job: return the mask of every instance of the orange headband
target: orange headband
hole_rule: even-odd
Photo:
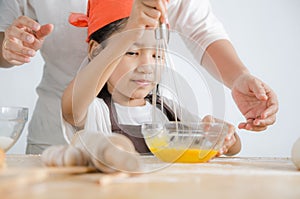
[[[88,27],[88,36],[87,41],[89,41],[89,36],[90,38],[91,34],[103,27],[117,20],[125,18],[130,16],[131,11],[133,3],[133,0],[89,0],[88,2],[87,15],[80,13],[71,13],[69,17],[69,23],[77,27]]]

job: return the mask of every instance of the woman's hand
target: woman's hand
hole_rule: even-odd
[[[265,130],[268,126],[273,124],[276,120],[276,114],[278,110],[278,102],[277,97],[274,91],[267,85],[257,78],[247,73],[242,75],[238,78],[235,81],[232,88],[232,95],[239,109],[242,113],[246,119],[246,122],[240,123],[238,127],[241,129],[256,131],[260,131]]]
[[[47,24],[42,26],[38,23],[32,19],[26,16],[21,16],[15,20],[12,25],[8,27],[5,31],[2,47],[2,55],[5,60],[9,63],[13,65],[21,65],[30,62],[30,58],[35,56],[37,50],[38,50],[42,47],[45,37],[51,33],[53,29],[53,24]]]

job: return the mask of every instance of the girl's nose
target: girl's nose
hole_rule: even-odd
[[[152,74],[154,70],[154,65],[153,63],[149,63],[147,64],[143,64],[138,66],[137,69],[137,70],[139,73]]]
[[[152,55],[148,54],[145,54],[140,57],[140,61],[139,65],[137,69],[138,72],[147,73],[145,74],[152,73],[153,73],[155,62],[155,60]]]

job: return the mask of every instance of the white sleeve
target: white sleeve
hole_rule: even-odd
[[[6,28],[12,24],[12,22],[20,16],[24,15],[36,20],[36,18],[35,13],[33,8],[30,4],[29,0],[1,0],[0,3],[0,32],[4,32]]]
[[[98,98],[95,98],[88,108],[86,119],[84,126],[84,130],[86,130],[92,132],[100,132],[106,135],[108,135],[112,133],[111,126],[109,110],[107,106],[103,100]],[[64,119],[61,112],[61,121],[62,129],[64,137],[69,144],[74,135],[78,129],[77,129],[72,125],[66,121]]]
[[[88,111],[86,121],[84,127],[84,129],[91,131],[99,131],[104,134],[108,135],[112,133],[111,127],[110,116],[109,108],[108,107],[103,100],[104,99],[95,98],[88,108]]]
[[[76,128],[65,120],[64,120],[61,109],[60,111],[60,116],[62,131],[64,138],[67,143],[70,143],[77,130]]]
[[[196,60],[200,62],[205,51],[208,46],[216,40],[225,39],[230,40],[226,32],[221,23],[215,16],[212,12],[211,6],[209,0],[170,0],[169,12],[168,10],[171,29],[177,31],[182,37],[185,43],[188,48],[193,54]]]

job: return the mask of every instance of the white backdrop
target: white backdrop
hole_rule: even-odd
[[[211,0],[213,9],[215,13],[223,23],[240,57],[252,73],[262,79],[274,89],[278,96],[280,104],[280,109],[277,118],[277,122],[267,130],[261,133],[256,133],[238,130],[243,146],[240,156],[267,156],[286,157],[290,156],[290,152],[292,145],[300,135],[299,129],[297,128],[300,97],[298,90],[300,70],[299,52],[300,40],[299,36],[300,34],[300,0],[247,0],[242,1],[236,0]],[[43,61],[39,55],[34,58],[32,63],[10,69],[0,69],[0,88],[1,94],[0,101],[0,105],[30,107],[30,117],[33,111],[36,98],[35,89],[41,78]],[[226,89],[226,106],[225,119],[236,125],[244,119],[237,109],[230,95],[230,91]],[[26,144],[26,140],[27,128],[19,140],[9,153],[24,153]]]

